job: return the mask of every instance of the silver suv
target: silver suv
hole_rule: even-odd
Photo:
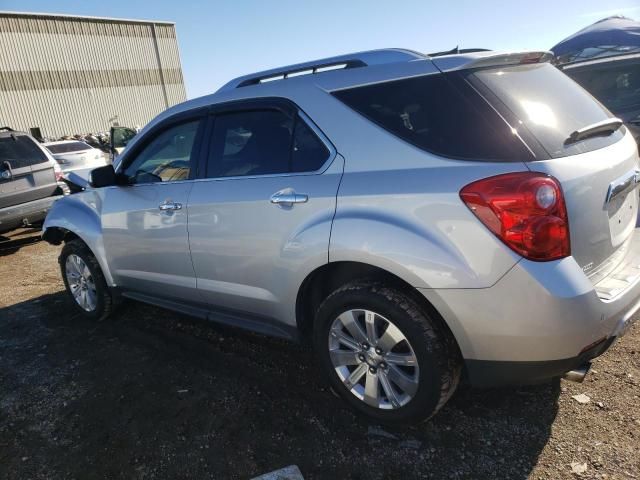
[[[589,363],[625,331],[640,303],[640,236],[636,232],[639,160],[636,144],[624,126],[577,84],[548,63],[547,53],[502,54],[490,52],[435,56],[394,49],[351,54],[249,75],[231,81],[214,94],[183,103],[164,112],[133,139],[115,164],[92,171],[90,189],[57,202],[44,223],[44,238],[54,244],[65,243],[59,262],[69,295],[85,316],[98,320],[108,317],[121,296],[269,335],[312,341],[320,366],[334,390],[359,411],[386,423],[412,423],[432,416],[454,392],[462,375],[475,385],[531,383],[566,374],[581,379]]]

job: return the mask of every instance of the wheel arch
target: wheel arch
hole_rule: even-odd
[[[42,239],[53,245],[60,245],[74,239],[80,239],[91,251],[96,258],[105,278],[108,286],[114,286],[113,278],[106,262],[102,233],[102,226],[97,212],[84,201],[69,196],[55,203],[45,219],[42,230]],[[76,194],[80,197],[84,194]]]
[[[312,271],[305,279],[299,289],[296,300],[296,324],[303,340],[308,340],[312,331],[315,314],[321,302],[332,292],[341,286],[352,281],[364,279],[377,281],[396,288],[410,296],[445,332],[455,342],[455,346],[460,354],[460,349],[456,336],[447,322],[440,313],[420,292],[404,279],[384,269],[365,263],[349,261],[339,261],[325,264]]]

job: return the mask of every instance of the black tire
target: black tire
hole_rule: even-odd
[[[313,334],[314,350],[321,366],[332,388],[357,411],[381,423],[392,425],[401,425],[412,424],[427,420],[435,414],[453,394],[459,382],[462,364],[457,344],[448,330],[440,323],[439,319],[435,319],[411,297],[400,290],[371,281],[357,281],[345,285],[330,294],[321,304],[316,315]],[[340,379],[331,361],[328,342],[332,323],[341,314],[352,309],[363,309],[370,310],[391,320],[401,331],[412,347],[419,366],[417,377],[419,381],[416,393],[405,405],[387,410],[370,406],[351,392]]]
[[[107,318],[111,313],[114,307],[114,303],[111,292],[106,283],[104,276],[98,263],[95,257],[91,251],[81,239],[73,239],[65,244],[59,257],[59,262],[62,276],[67,293],[77,312],[89,319],[96,321],[101,321]],[[67,259],[72,254],[79,256],[87,266],[91,274],[96,290],[96,306],[92,311],[88,311],[82,308],[78,303],[71,292],[68,281],[65,267]]]

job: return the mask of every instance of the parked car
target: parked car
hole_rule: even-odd
[[[601,102],[614,114],[624,121],[640,145],[640,53],[615,55],[589,60],[584,60],[558,65],[561,70],[582,86]],[[640,52],[640,47],[635,50]]]
[[[76,170],[96,168],[108,164],[107,158],[101,150],[92,147],[83,141],[73,140],[64,140],[52,142],[44,143],[44,145],[49,151],[60,165],[64,173]]]
[[[551,48],[555,56],[554,63],[602,103],[615,115],[623,120],[636,139],[640,144],[640,22],[617,15],[602,19],[566,38]]]
[[[121,296],[267,334],[309,341],[332,388],[357,410],[383,423],[410,423],[428,418],[447,402],[463,375],[474,385],[522,384],[564,375],[581,380],[591,361],[626,331],[640,303],[640,236],[636,231],[639,159],[636,145],[627,129],[593,98],[548,62],[551,54],[481,52],[439,56],[394,49],[351,54],[262,72],[232,80],[214,94],[180,104],[159,115],[134,138],[115,164],[92,171],[90,189],[57,202],[44,223],[44,239],[54,244],[65,243],[60,258],[62,277],[77,310],[96,321],[110,316]]]
[[[63,190],[56,177],[53,158],[28,134],[3,127],[0,131],[0,234],[8,232],[22,226],[39,224],[45,217],[53,202],[62,196]]]

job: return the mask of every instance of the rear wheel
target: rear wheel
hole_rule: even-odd
[[[375,283],[361,281],[348,284],[333,292],[319,307],[314,328],[314,347],[332,386],[345,400],[359,411],[383,423],[394,424],[413,423],[427,419],[437,412],[455,391],[459,380],[461,363],[457,349],[450,334],[433,319],[409,296],[396,289]]]
[[[66,243],[62,250],[59,260],[63,279],[66,289],[77,310],[86,317],[96,320],[103,320],[111,313],[113,304],[112,297],[96,258],[86,245],[80,239],[75,239]]]

